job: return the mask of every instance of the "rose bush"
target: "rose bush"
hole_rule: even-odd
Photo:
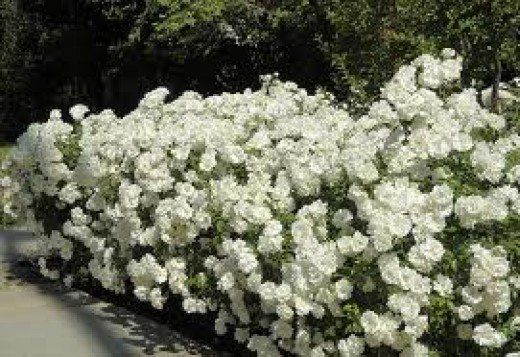
[[[83,104],[70,109],[73,125],[62,121],[60,111],[52,111],[48,122],[29,126],[13,150],[9,169],[15,185],[11,186],[18,211],[39,239],[41,273],[68,283],[90,277],[109,290],[122,294],[129,285],[138,299],[150,302],[157,310],[179,297],[186,313],[214,314],[217,334],[229,334],[260,356],[276,356],[285,350],[301,356],[426,355],[514,355],[519,350],[520,230],[520,136],[505,118],[480,107],[475,89],[460,89],[461,59],[448,49],[438,58],[426,54],[400,69],[381,91],[381,99],[373,104],[365,115],[355,118],[328,93],[308,94],[293,83],[280,81],[274,76],[264,76],[261,90],[207,97],[189,91],[171,102],[165,101],[169,91],[161,87],[145,96],[134,111],[120,119],[110,110],[90,115]]]
[[[12,207],[12,195],[14,191],[12,187],[13,183],[7,171],[8,161],[4,161],[3,155],[0,155],[0,228],[9,226],[15,222],[15,214]]]

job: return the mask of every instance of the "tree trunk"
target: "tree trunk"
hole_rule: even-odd
[[[499,112],[499,87],[501,79],[501,63],[498,51],[498,49],[495,53],[493,69],[494,71],[494,79],[492,88],[491,99],[491,108],[492,112],[497,113]]]

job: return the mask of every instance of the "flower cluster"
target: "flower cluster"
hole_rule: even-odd
[[[506,119],[479,106],[475,89],[460,90],[461,59],[450,50],[443,51],[441,59],[426,54],[400,69],[382,90],[382,96],[365,114],[355,118],[328,93],[309,94],[292,83],[279,81],[276,76],[265,76],[260,90],[204,97],[190,91],[167,103],[168,90],[161,87],[145,95],[135,110],[120,119],[110,109],[90,115],[83,104],[71,108],[72,124],[62,121],[60,111],[53,111],[47,123],[31,125],[12,151],[11,175],[16,184],[15,197],[17,209],[40,240],[41,272],[70,284],[76,279],[95,279],[105,288],[121,294],[130,285],[136,297],[158,309],[179,298],[186,313],[205,313],[215,317],[215,332],[230,335],[261,356],[279,356],[282,350],[302,356],[359,356],[377,351],[390,355],[412,356],[478,354],[484,351],[515,355],[520,327],[520,247],[517,235],[520,228],[519,163],[513,160],[520,147],[520,136],[511,130]]]
[[[13,193],[17,191],[17,183],[13,181],[9,175],[4,175],[8,168],[9,161],[2,161],[0,158],[0,223],[0,227],[7,226],[11,224],[15,220],[16,216],[15,210],[13,207]]]

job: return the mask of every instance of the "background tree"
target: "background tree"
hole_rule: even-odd
[[[520,2],[516,0],[469,0],[462,3],[457,0],[142,0],[137,1],[81,0],[0,0],[0,140],[13,140],[31,122],[44,120],[51,108],[65,109],[78,102],[86,103],[94,111],[110,107],[120,114],[127,112],[144,93],[160,85],[168,87],[174,96],[190,88],[206,95],[227,91],[234,92],[250,87],[257,88],[260,74],[279,72],[281,79],[292,80],[311,91],[321,87],[333,92],[338,99],[350,103],[352,110],[363,111],[363,105],[377,96],[380,87],[399,66],[423,52],[438,52],[444,47],[453,47],[465,57],[463,78],[466,84],[474,79],[480,89],[495,83],[495,95],[499,83],[520,74],[519,24]]]
[[[460,44],[458,50],[465,57],[466,81],[477,79],[480,87],[493,83],[492,109],[497,111],[498,87],[505,70],[507,78],[513,73],[518,74],[520,69],[520,2],[513,0],[481,0],[466,3],[462,7],[457,1],[449,1],[441,2],[440,8],[444,7],[447,19],[445,40]]]

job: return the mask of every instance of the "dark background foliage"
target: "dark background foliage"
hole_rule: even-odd
[[[0,141],[12,141],[32,122],[45,121],[51,108],[65,109],[80,101],[95,111],[110,107],[120,114],[129,112],[145,92],[161,85],[169,88],[174,96],[186,90],[195,90],[207,95],[224,91],[237,91],[258,86],[260,74],[279,72],[280,76],[310,90],[322,87],[334,93],[339,99],[352,103],[365,103],[374,98],[383,82],[387,80],[398,66],[426,51],[435,53],[444,47],[452,47],[465,56],[464,81],[475,79],[479,88],[520,74],[520,0],[510,0],[297,0],[0,0]]]

